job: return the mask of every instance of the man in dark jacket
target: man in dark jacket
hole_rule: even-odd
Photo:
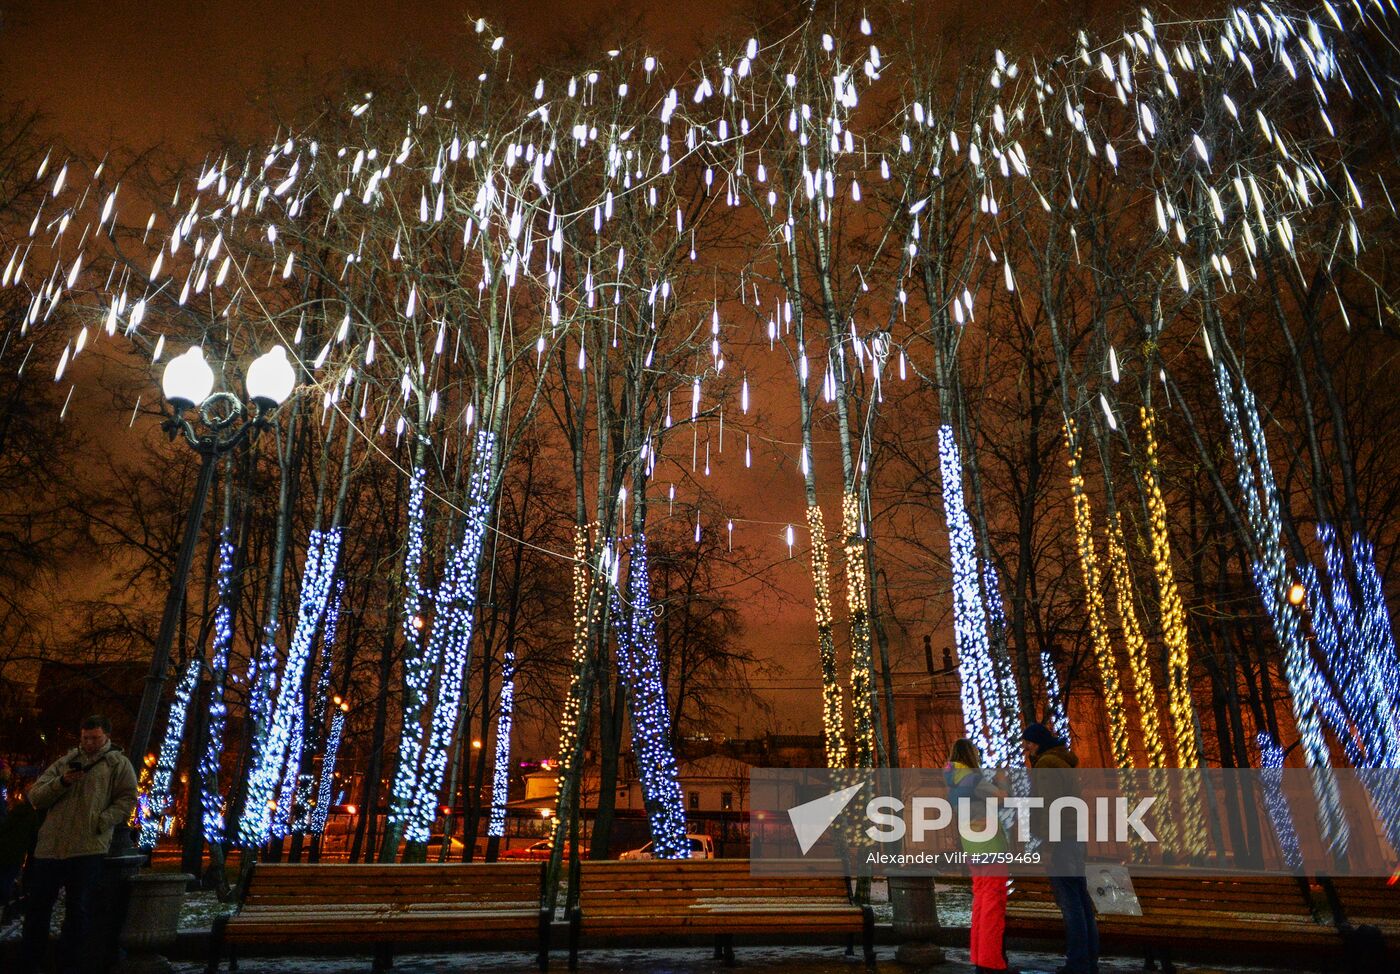
[[[16,906],[14,895],[16,883],[20,876],[26,860],[33,848],[38,828],[38,814],[16,782],[12,790],[10,805],[4,818],[0,820],[0,923],[8,922]]]
[[[1063,918],[1066,932],[1066,964],[1059,969],[1059,974],[1098,974],[1099,939],[1094,905],[1089,893],[1085,872],[1086,850],[1072,834],[1049,846],[1047,857],[1047,866],[1052,891]],[[1068,773],[1079,765],[1078,757],[1070,750],[1066,741],[1058,737],[1041,723],[1031,723],[1022,734],[1031,771],[1044,773],[1034,776],[1033,787],[1036,794],[1044,799],[1046,810],[1055,798],[1077,795],[1078,790]]]
[[[66,890],[65,915],[60,946],[60,971],[83,971],[86,956],[92,956],[94,899],[102,874],[103,862],[115,829],[124,826],[136,805],[137,778],[130,762],[110,740],[110,721],[96,714],[82,721],[79,744],[43,772],[29,793],[29,801],[44,814],[30,871],[21,956],[21,971],[37,971],[48,937],[51,914],[60,889]]]

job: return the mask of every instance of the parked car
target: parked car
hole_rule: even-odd
[[[525,847],[502,850],[498,855],[499,859],[505,861],[544,861],[549,859],[553,848],[552,840],[544,839]],[[588,854],[588,846],[582,846],[579,853],[580,858],[586,858]],[[563,852],[563,857],[567,860],[571,854],[570,846],[566,845]]]
[[[694,859],[715,859],[715,852],[713,838],[707,835],[687,834],[685,838],[689,847],[689,858]],[[653,859],[653,842],[649,842],[642,847],[622,853],[619,858],[622,861],[644,861]]]

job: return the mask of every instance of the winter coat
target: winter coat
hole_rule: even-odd
[[[945,771],[945,779],[949,788],[949,799],[956,811],[960,806],[960,801],[964,798],[969,800],[969,827],[980,833],[986,822],[987,799],[1001,797],[1002,791],[979,770],[957,762],[950,762]],[[970,853],[1003,852],[1009,850],[1009,843],[999,824],[996,831],[990,838],[978,840],[959,835],[963,849]]]
[[[1031,816],[1032,832],[1040,838],[1049,841],[1049,808],[1057,798],[1078,796],[1079,790],[1067,772],[1079,767],[1079,758],[1063,743],[1037,751],[1031,763],[1032,772],[1050,772],[1042,775],[1033,775],[1033,792],[1044,800],[1044,806]],[[1087,847],[1072,836],[1062,836],[1061,840],[1049,848],[1045,863],[1052,876],[1083,876]],[[1068,825],[1071,818],[1067,817],[1063,821]]]
[[[35,857],[59,859],[106,854],[115,828],[125,823],[135,807],[137,796],[137,779],[132,765],[120,749],[110,744],[95,757],[89,757],[76,747],[44,771],[29,793],[29,799],[35,808],[46,813],[35,848]],[[70,761],[78,760],[87,771],[77,783],[68,786],[62,780]]]
[[[1032,761],[1032,770],[1064,770],[1076,768],[1079,763],[1078,756],[1069,750],[1068,746],[1062,743],[1050,748],[1038,752]]]

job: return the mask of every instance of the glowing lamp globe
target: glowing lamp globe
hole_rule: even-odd
[[[295,370],[288,358],[284,346],[278,344],[252,363],[248,370],[246,384],[248,394],[258,405],[265,409],[275,408],[286,401],[295,386],[296,376]]]
[[[205,401],[213,389],[214,381],[213,371],[205,360],[201,347],[192,347],[184,353],[170,360],[164,371],[162,379],[162,389],[167,400],[178,409],[187,409]]]

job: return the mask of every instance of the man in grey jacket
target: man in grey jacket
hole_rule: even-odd
[[[60,889],[66,890],[65,916],[60,943],[59,971],[78,972],[92,965],[94,899],[114,829],[125,825],[137,802],[137,779],[130,761],[110,740],[110,723],[105,716],[93,715],[81,722],[80,744],[49,767],[29,791],[29,800],[45,817],[39,831],[31,869],[31,887],[24,921],[21,971],[37,972],[47,941],[52,911]]]

